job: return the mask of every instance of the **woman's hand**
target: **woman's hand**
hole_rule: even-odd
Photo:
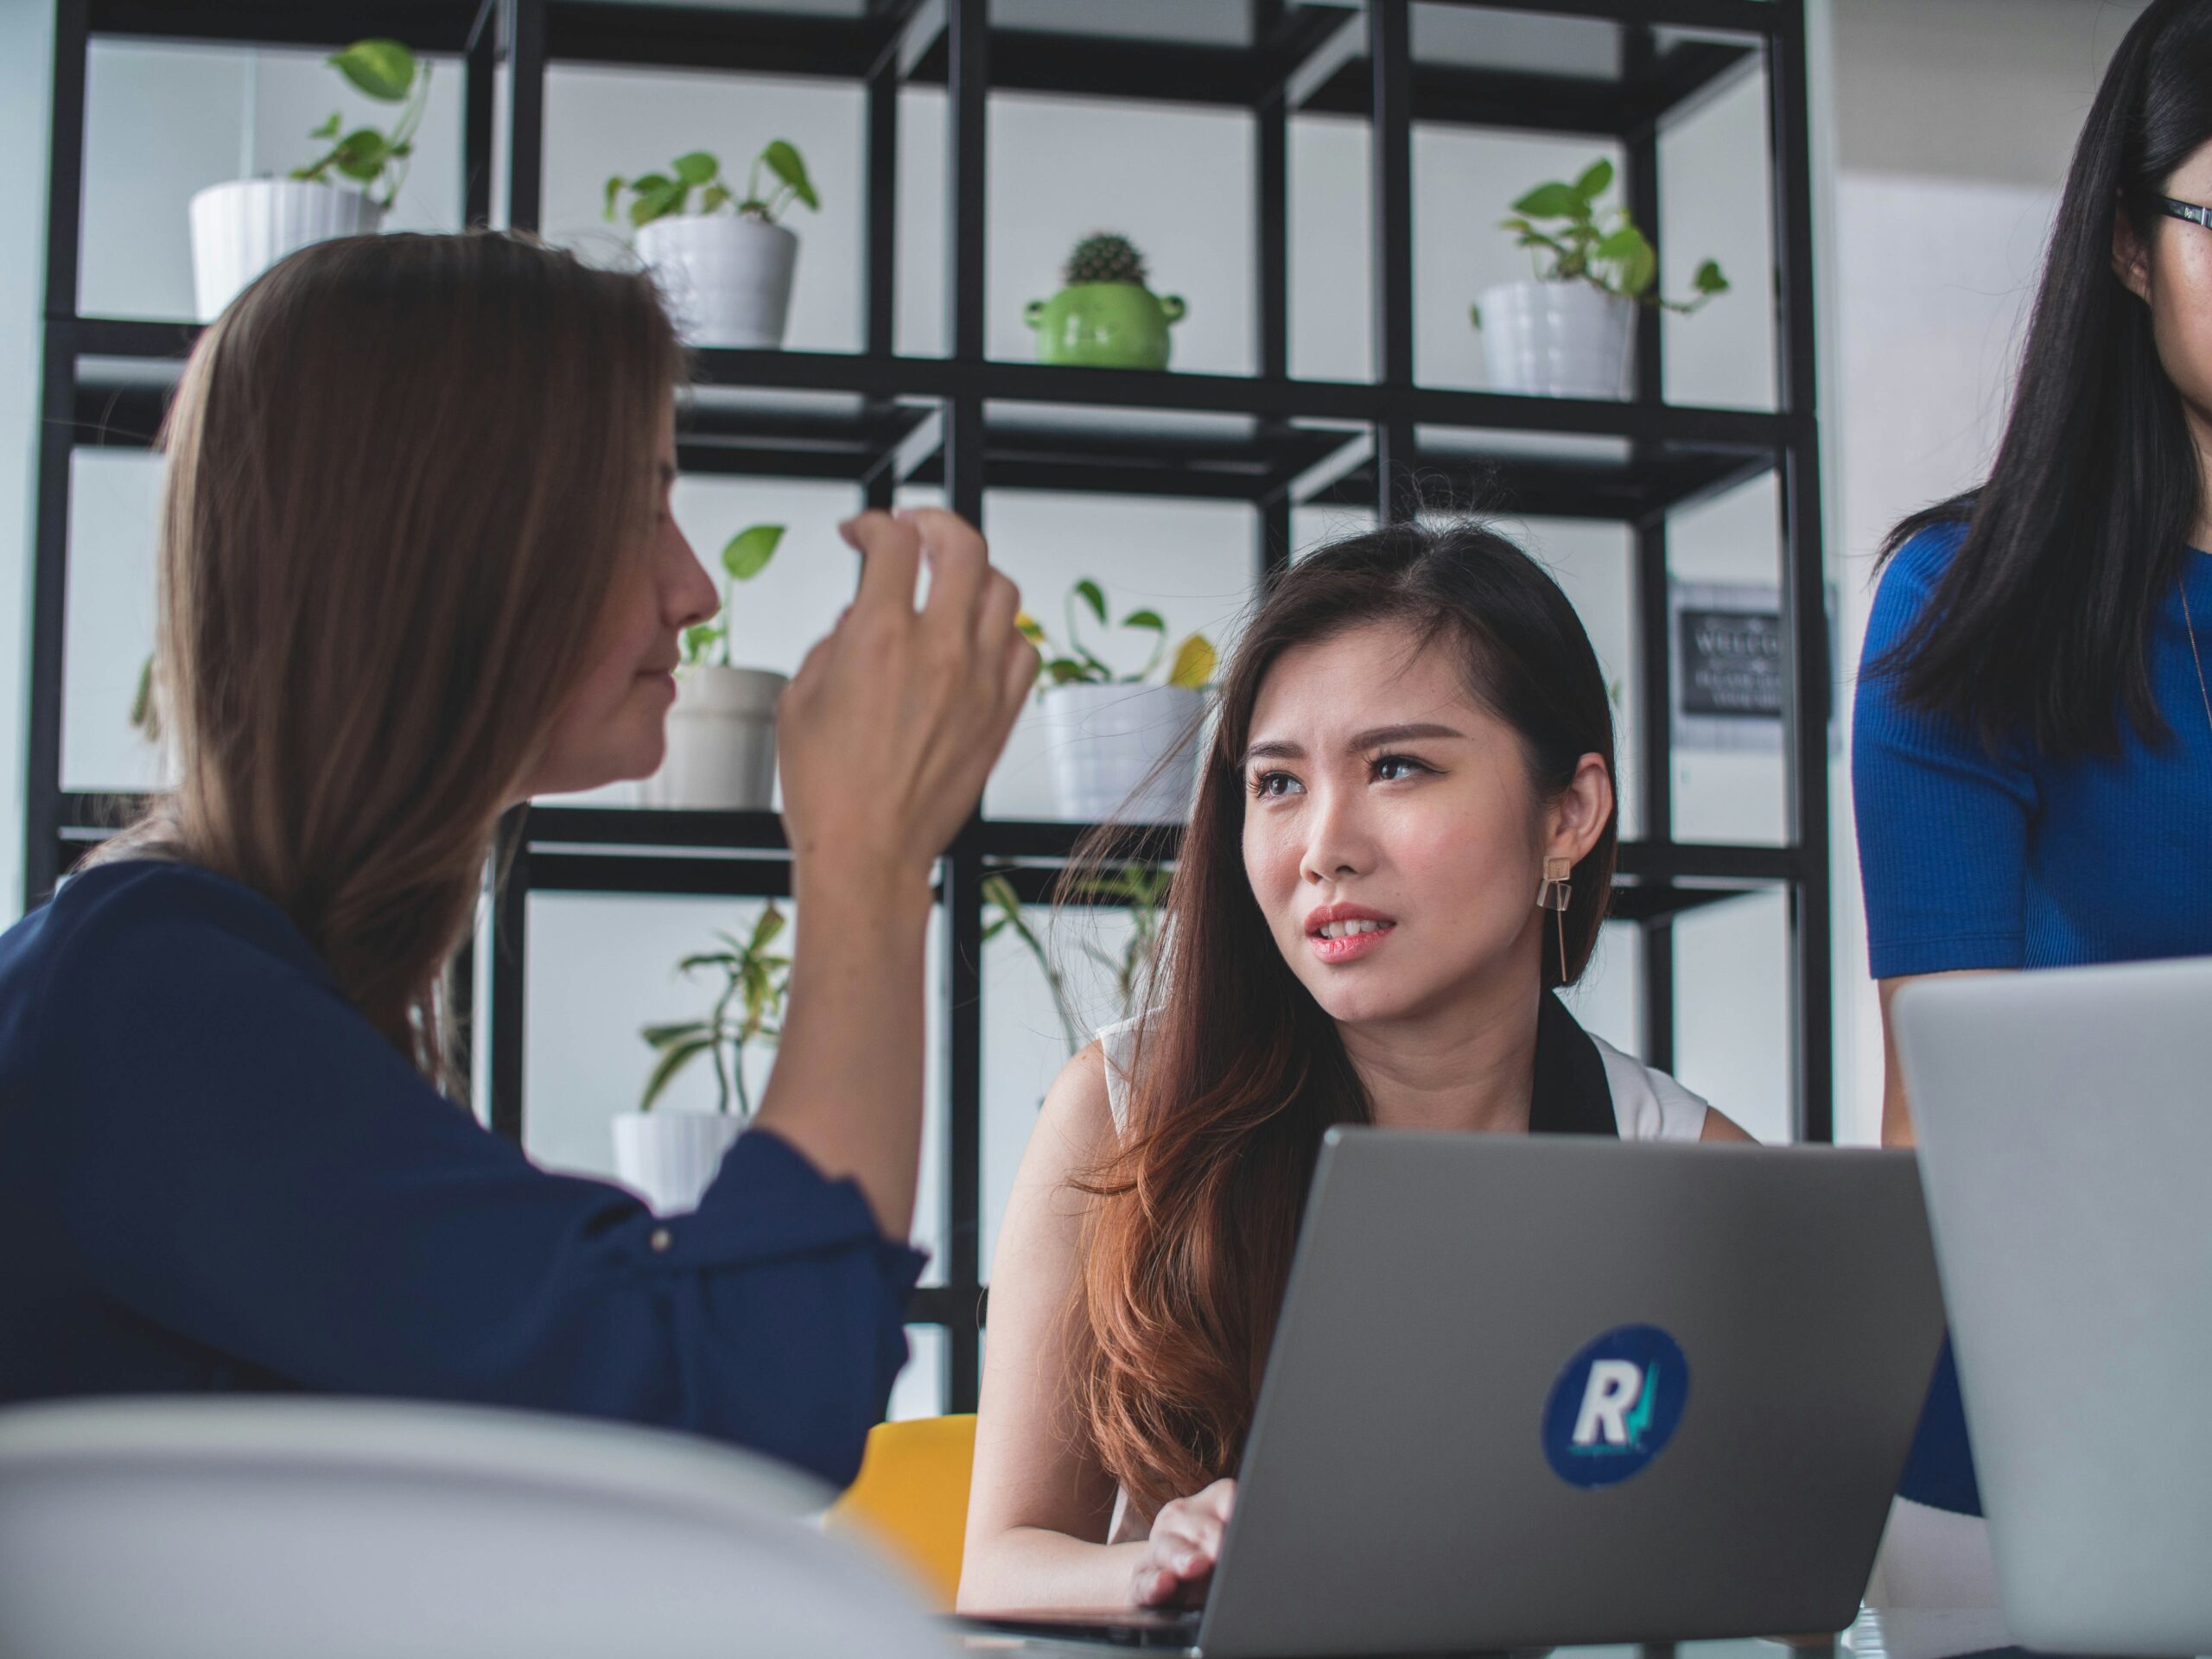
[[[1132,1575],[1133,1600],[1142,1607],[1195,1605],[1201,1600],[1218,1556],[1235,1501],[1236,1482],[1224,1478],[1195,1495],[1164,1504],[1153,1523],[1147,1547]]]
[[[919,881],[969,815],[1037,675],[1038,653],[1014,627],[1020,596],[1013,582],[989,565],[982,537],[963,520],[947,512],[925,508],[895,515],[872,510],[845,524],[841,531],[864,559],[857,595],[834,630],[811,651],[780,702],[779,743],[787,831],[801,870],[817,859],[843,881],[875,870]],[[915,607],[918,577],[925,562],[931,577],[926,604]]]

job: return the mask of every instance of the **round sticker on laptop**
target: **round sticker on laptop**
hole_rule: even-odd
[[[1583,1347],[1570,1359],[1553,1385],[1544,1412],[1542,1434],[1546,1458],[1560,1478],[1578,1487],[1599,1488],[1617,1484],[1641,1472],[1666,1446],[1678,1427],[1687,1400],[1690,1373],[1681,1349],[1666,1332],[1652,1325],[1631,1325],[1608,1331]]]

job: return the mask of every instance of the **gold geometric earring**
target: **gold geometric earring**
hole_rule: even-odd
[[[1564,917],[1571,900],[1571,861],[1564,856],[1546,857],[1543,865],[1543,875],[1536,899],[1537,907],[1556,912],[1561,982],[1565,983],[1567,975],[1564,936]]]

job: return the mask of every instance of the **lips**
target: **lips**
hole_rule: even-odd
[[[1353,904],[1336,904],[1316,908],[1306,918],[1306,931],[1310,948],[1323,963],[1339,964],[1361,959],[1378,950],[1397,926],[1395,919],[1378,911]]]

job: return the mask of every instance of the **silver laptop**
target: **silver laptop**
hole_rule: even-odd
[[[1945,979],[1905,988],[1892,1014],[1922,1154],[1922,1168],[2005,1622],[2019,1643],[2050,1651],[2212,1654],[2212,959]]]
[[[969,1628],[1179,1648],[1211,1658],[1421,1653],[1836,1630],[1853,1622],[1940,1344],[1942,1320],[1916,1178],[1907,1153],[1643,1144],[1344,1128],[1326,1136],[1243,1468],[1238,1500],[1202,1613],[1102,1623],[1096,1614],[969,1622]]]

